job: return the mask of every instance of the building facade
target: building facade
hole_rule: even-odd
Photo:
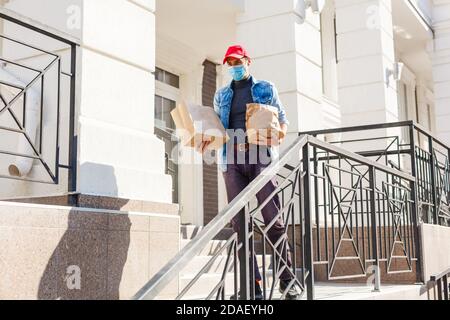
[[[186,100],[202,104],[204,69],[203,60],[217,64],[217,87],[225,86],[230,80],[226,68],[220,65],[224,50],[229,44],[239,43],[245,46],[253,58],[251,69],[256,78],[270,80],[276,84],[290,120],[289,138],[282,148],[288,146],[298,133],[312,130],[366,124],[413,120],[435,133],[445,141],[449,141],[442,116],[447,108],[442,105],[447,102],[438,91],[445,86],[445,80],[438,80],[439,75],[448,73],[441,70],[447,35],[444,25],[448,22],[448,4],[444,2],[426,1],[327,1],[321,14],[315,14],[309,10],[304,18],[297,1],[248,1],[201,2],[195,5],[188,3],[182,5],[177,1],[157,2],[156,19],[156,65],[180,76],[179,100]],[[182,222],[201,225],[208,221],[209,212],[201,212],[205,209],[203,198],[210,195],[204,193],[202,184],[211,185],[211,178],[199,169],[184,168],[182,164],[177,178]],[[218,199],[220,210],[227,202],[220,173],[218,179],[219,186]],[[399,65],[401,70],[397,80],[393,74]],[[181,17],[177,15],[179,11],[185,14]],[[202,23],[196,26],[200,16]],[[196,61],[185,61],[196,57]]]

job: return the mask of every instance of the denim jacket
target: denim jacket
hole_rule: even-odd
[[[254,103],[269,105],[277,108],[279,112],[279,120],[280,124],[290,124],[287,119],[285,110],[280,100],[277,89],[272,82],[257,80],[252,76],[252,82],[253,82],[251,90]],[[231,83],[225,87],[218,90],[217,91],[214,98],[214,110],[218,115],[225,129],[229,129],[229,118],[233,96],[234,95]],[[223,172],[227,172],[227,159],[226,152],[228,151],[225,143],[219,152],[219,162],[220,168]],[[271,157],[273,158],[278,156],[278,148],[270,147],[269,150]]]

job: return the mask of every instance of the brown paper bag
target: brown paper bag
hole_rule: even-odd
[[[270,138],[274,141],[277,141],[279,139],[284,138],[285,135],[281,128],[278,118],[278,111],[276,107],[260,104],[252,103],[247,105],[246,120],[247,134],[249,143],[253,144],[257,144],[258,138],[259,137],[265,138],[263,140]]]
[[[180,103],[175,109],[171,111],[171,115],[178,130],[182,145],[195,148],[199,146],[202,141],[211,141],[207,149],[214,150],[218,150],[230,139],[219,118],[213,108],[192,104]]]

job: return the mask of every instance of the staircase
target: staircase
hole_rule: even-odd
[[[211,240],[202,249],[187,265],[179,274],[179,283],[180,293],[192,281],[200,270],[213,258],[215,254],[219,253],[219,255],[207,269],[205,273],[189,291],[189,293],[183,298],[190,300],[202,300],[207,298],[208,294],[221,279],[223,271],[226,265],[227,257],[226,252],[219,252],[226,242],[228,237],[232,235],[233,231],[225,227],[222,232],[217,235]],[[180,251],[195,238],[195,237],[203,228],[191,225],[181,225],[180,244]],[[234,275],[229,267],[226,278],[226,294],[232,294]]]
[[[226,244],[227,240],[233,235],[234,231],[230,228],[224,228],[214,239],[209,241],[207,245],[203,247],[201,251],[195,256],[179,274],[179,278],[180,292],[193,281],[198,272],[213,258],[215,254],[219,253],[219,255],[210,266],[208,266],[207,270],[183,298],[187,300],[204,300],[221,279],[227,262],[227,256],[226,252],[220,252],[221,248]],[[181,228],[181,235],[180,250],[190,243],[203,228],[191,225],[183,225]],[[228,298],[234,294],[234,277],[233,266],[230,266],[227,271],[225,279],[225,296]],[[268,267],[268,272],[271,276],[271,269],[272,255],[266,255],[264,259],[262,254],[257,254],[256,257],[257,262],[260,267],[260,272],[262,272],[263,259]],[[255,241],[255,250],[260,249],[261,242]],[[272,277],[268,277],[267,286],[272,284]]]
[[[420,253],[418,223],[418,213],[414,204],[415,178],[406,172],[393,168],[383,161],[391,155],[391,151],[381,150],[381,155],[372,153],[365,156],[322,141],[310,135],[302,135],[282,152],[278,160],[273,163],[232,201],[204,228],[182,227],[182,249],[140,290],[135,294],[134,299],[155,299],[174,279],[179,278],[179,294],[176,299],[228,299],[231,294],[239,290],[244,292],[242,298],[251,300],[254,278],[249,257],[254,251],[262,274],[267,300],[280,298],[278,290],[278,277],[283,269],[295,276],[290,284],[298,286],[309,300],[314,298],[315,279],[339,281],[346,282],[353,279],[361,279],[362,283],[367,282],[374,269],[379,270],[374,281],[375,288],[379,288],[382,281],[389,281],[398,275],[411,274],[413,278],[420,275]],[[274,197],[278,197],[281,206],[272,221],[264,223],[260,218],[261,209]],[[274,177],[277,181],[276,190],[264,201],[254,206],[254,196]],[[275,224],[275,219],[283,219],[286,229],[282,237],[272,243],[268,230]],[[233,233],[227,228],[231,220],[236,217],[240,226],[239,235]],[[282,251],[288,243],[294,265],[288,265]],[[402,249],[401,256],[405,263],[398,264],[398,247]],[[244,242],[237,239],[249,239]]]
[[[193,281],[198,272],[217,254],[226,243],[229,238],[233,235],[234,231],[230,228],[224,228],[214,239],[209,241],[207,245],[195,256],[179,274],[179,280],[180,292]],[[213,289],[221,279],[224,270],[226,265],[227,257],[226,252],[221,252],[219,257],[215,259],[211,266],[209,266],[206,272],[183,299],[190,300],[205,300]],[[273,283],[273,256],[269,254],[262,255],[262,242],[256,239],[254,243],[255,247],[256,257],[260,273],[263,274],[263,265],[266,265],[266,297],[269,297],[271,293],[270,289]],[[181,234],[180,249],[181,251],[204,228],[192,225],[181,225]],[[225,279],[225,295],[228,300],[234,293],[234,275],[233,268],[231,265],[228,269]],[[281,296],[276,286],[271,299],[279,299]],[[302,275],[302,269],[298,268],[297,275],[300,279]],[[238,277],[240,272],[237,272]]]

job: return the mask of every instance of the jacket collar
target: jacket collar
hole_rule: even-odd
[[[252,84],[252,90],[254,86],[254,85],[258,83],[259,82],[253,75],[249,75],[251,76]],[[233,80],[231,80],[227,87],[227,91],[231,91],[233,90],[232,87]]]

